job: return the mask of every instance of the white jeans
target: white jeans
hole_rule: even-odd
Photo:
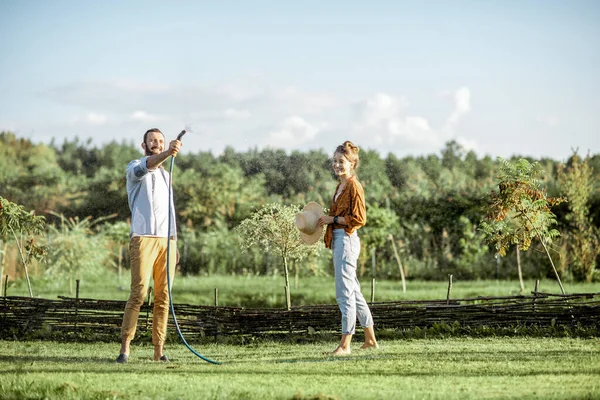
[[[370,310],[366,301],[360,290],[360,284],[356,275],[357,262],[360,251],[360,240],[355,230],[352,235],[347,235],[343,229],[335,229],[333,232],[333,240],[332,244],[333,260],[335,275],[336,299],[342,315],[342,334],[355,334],[356,318],[364,329],[373,326],[373,319]]]

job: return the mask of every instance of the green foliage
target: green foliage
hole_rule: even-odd
[[[48,242],[49,251],[48,256],[48,267],[45,272],[48,279],[66,279],[69,283],[69,293],[73,294],[73,282],[84,277],[92,277],[102,273],[108,259],[109,254],[101,235],[95,235],[91,227],[107,218],[93,220],[89,217],[82,220],[78,218],[67,218],[62,215],[56,215],[60,220],[60,224],[56,226],[49,226]]]
[[[376,203],[372,203],[367,206],[367,224],[360,229],[359,233],[361,240],[361,251],[359,257],[359,261],[364,265],[369,264],[371,257],[371,253],[373,250],[382,255],[387,251],[391,251],[390,246],[389,235],[396,235],[399,221],[397,214],[389,208],[381,207]],[[387,276],[388,272],[394,276],[399,269],[390,267],[395,272],[387,271],[382,271],[380,265],[380,275]],[[399,250],[402,252],[404,247]]]
[[[89,138],[83,142],[77,136],[74,140],[65,139],[62,145],[58,146],[52,141],[51,145],[55,150],[59,164],[64,171],[68,171],[76,175],[83,175],[89,178],[93,177],[101,166],[111,170],[116,169],[123,171],[128,162],[140,156],[140,148],[130,143],[119,143],[112,141],[100,148],[92,146],[92,140]]]
[[[360,229],[361,241],[364,245],[365,249],[386,247],[389,243],[388,235],[395,233],[399,220],[398,215],[388,208],[381,207],[375,203],[367,205],[367,210],[368,220],[366,225]]]
[[[3,132],[0,135],[0,194],[9,200],[40,213],[48,209],[54,209],[65,203],[63,194],[66,175],[57,162],[56,155],[52,148],[42,144],[36,145],[27,139],[18,139],[13,133]]]
[[[198,275],[233,274],[243,276],[252,275],[267,274],[265,266],[265,255],[259,248],[252,248],[245,252],[240,252],[241,239],[237,232],[228,229],[221,223],[200,232],[188,226],[181,227],[180,240],[178,244],[181,256],[180,263],[181,272],[185,275]]]
[[[368,204],[372,204],[380,201],[391,191],[392,185],[386,173],[386,167],[385,162],[374,150],[360,150],[360,162],[357,173],[360,181],[366,189],[365,190],[365,199]]]
[[[111,142],[101,148],[91,147],[91,139],[82,144],[77,138],[72,141],[65,140],[61,147],[56,148],[58,161],[62,168],[69,174],[68,184],[64,191],[69,204],[49,209],[55,212],[61,212],[73,217],[77,216],[82,219],[88,216],[95,218],[111,213],[117,214],[120,220],[124,221],[129,215],[129,209],[126,189],[125,168],[128,162],[141,156],[139,148],[137,149],[130,144]]]
[[[43,233],[45,226],[45,218],[42,216],[36,216],[34,212],[27,212],[23,206],[15,204],[0,196],[0,237],[5,241],[12,238],[17,241],[25,237],[30,237],[30,239],[35,236]]]
[[[369,249],[377,241],[377,276],[397,277],[398,271],[391,246],[381,239],[391,232],[400,248],[402,262],[411,272],[411,278],[446,279],[448,273],[482,278],[511,276],[508,267],[498,273],[485,255],[480,258],[482,267],[466,265],[468,258],[463,252],[476,252],[477,241],[463,242],[469,238],[460,219],[464,215],[470,222],[485,219],[484,198],[496,186],[494,178],[504,163],[485,156],[481,158],[450,140],[439,154],[399,157],[389,153],[385,159],[362,144],[359,177],[365,188],[368,221],[362,232],[366,250],[360,254],[363,270],[370,256]],[[217,157],[208,152],[178,154],[173,177],[174,198],[181,238],[180,251],[186,250],[188,256],[181,269],[186,273],[277,274],[282,262],[276,252],[264,252],[259,246],[243,255],[233,229],[267,203],[303,204],[311,200],[328,206],[336,183],[332,176],[330,154],[322,150],[288,153],[279,149],[257,149],[241,152],[228,148]],[[130,214],[125,187],[125,166],[130,160],[141,157],[140,137],[134,138],[135,144],[111,142],[100,147],[93,146],[91,140],[70,139],[59,145],[36,144],[7,131],[0,134],[0,196],[40,215],[49,211],[82,220],[89,216],[93,219],[109,214],[118,214],[114,222],[126,222]],[[537,183],[539,190],[546,189],[549,198],[561,195],[557,177],[559,163],[549,159],[540,159]],[[562,265],[568,265],[576,250],[566,249],[576,229],[566,206],[555,208],[557,225],[549,220],[544,222],[564,233],[565,242],[560,243],[567,254]],[[549,266],[541,251],[522,252],[523,271],[530,277],[543,277]],[[315,255],[298,262],[301,274],[331,274],[330,257]],[[590,225],[598,226],[600,219],[600,191],[593,190],[588,199]],[[600,156],[594,155],[588,158],[592,172],[589,180],[597,187],[600,168]],[[513,265],[516,252],[506,252],[507,256],[496,265]],[[14,270],[18,261],[14,253],[9,252],[6,261],[9,270]],[[512,225],[517,213],[510,211],[505,223]],[[533,237],[524,233],[516,239],[532,243]],[[60,225],[60,219],[51,214],[46,216],[48,221]],[[556,230],[550,230],[544,244],[555,237]],[[484,252],[488,244],[482,243],[479,250]],[[565,271],[568,277],[576,275],[573,271]],[[579,248],[583,249],[586,241],[582,238]],[[510,162],[520,162],[515,156]]]
[[[297,205],[283,205],[279,203],[272,203],[264,206],[255,212],[250,218],[246,219],[240,223],[236,230],[242,239],[242,248],[246,249],[257,246],[267,251],[272,251],[279,255],[282,259],[299,261],[312,254],[316,254],[323,246],[321,240],[312,245],[308,245],[302,242],[299,231],[295,224],[295,217],[301,210],[301,206]]]
[[[229,230],[250,213],[251,207],[261,204],[265,197],[263,187],[264,181],[262,175],[249,179],[244,178],[242,171],[239,167],[233,167],[226,164],[214,164],[216,165],[205,166],[201,171],[186,170],[173,180],[174,190],[177,202],[177,209],[182,219],[199,228],[209,228],[224,224]]]
[[[488,247],[481,244],[484,240],[484,236],[470,220],[465,216],[461,216],[459,222],[463,230],[463,235],[459,240],[459,244],[461,248],[460,254],[456,260],[456,264],[463,278],[472,278],[477,276],[476,271],[482,268],[482,262],[485,260],[488,253]]]
[[[116,216],[119,216],[122,222],[130,213],[127,196],[125,172],[125,167],[121,166],[118,168],[109,168],[102,166],[96,170],[94,175],[81,183],[81,185],[72,185],[78,191],[72,194],[72,207],[68,212],[70,216],[77,216],[81,219],[91,216],[100,216],[104,215],[109,211]],[[61,207],[60,211],[68,211]]]
[[[307,245],[301,239],[300,233],[295,224],[295,217],[301,210],[300,205],[283,205],[279,203],[272,203],[264,206],[258,210],[249,218],[241,222],[236,229],[242,240],[242,250],[257,246],[268,252],[273,252],[281,257],[284,268],[285,286],[288,291],[288,295],[286,301],[288,310],[291,306],[291,302],[289,294],[289,269],[288,263],[290,260],[299,261],[308,256],[317,254],[325,246],[319,239],[315,244]]]
[[[106,239],[119,245],[127,245],[130,240],[130,227],[129,223],[123,221],[119,221],[114,223],[105,223],[100,226],[100,234],[104,236]],[[90,221],[89,226],[93,225]]]
[[[245,153],[235,153],[232,149],[228,149],[222,158],[227,163],[241,167],[246,177],[261,175],[264,177],[264,187],[267,194],[289,198],[299,195],[316,192],[317,201],[322,195],[320,182],[324,181],[331,175],[330,163],[327,155],[320,151],[312,151],[305,153],[294,151],[288,156],[283,150],[277,149],[251,150]]]
[[[565,217],[568,229],[566,243],[567,254],[565,258],[564,263],[577,281],[591,281],[596,267],[596,259],[600,252],[600,232],[590,217],[589,201],[594,189],[593,171],[590,165],[590,159],[589,155],[583,160],[575,151],[567,165],[560,165],[558,171],[558,179],[564,195],[568,200],[569,211]]]
[[[112,224],[110,223],[105,223],[100,226],[100,230],[97,238],[103,238],[108,249],[109,249],[110,255],[108,259],[109,263],[114,267],[117,272],[118,281],[121,282],[124,257],[124,249],[128,249],[128,244],[130,240],[130,227],[129,223],[122,221],[118,221]]]

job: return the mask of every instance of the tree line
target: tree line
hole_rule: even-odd
[[[390,279],[446,279],[448,273],[462,279],[517,278],[516,260],[518,251],[508,249],[503,257],[495,257],[497,250],[485,241],[480,227],[489,207],[491,193],[498,188],[498,175],[503,161],[469,151],[450,140],[439,154],[399,157],[391,153],[384,156],[362,144],[358,176],[365,189],[368,223],[360,232],[362,243],[359,275]],[[323,150],[285,152],[279,149],[252,149],[242,152],[227,147],[220,155],[200,151],[178,155],[172,180],[179,228],[181,260],[179,267],[183,274],[278,274],[282,272],[282,261],[268,251],[243,248],[236,227],[266,204],[302,205],[313,200],[327,207],[337,182],[331,171],[331,155]],[[38,144],[8,131],[0,134],[0,196],[45,218],[49,227],[45,240],[86,251],[86,267],[90,272],[99,265],[117,269],[126,268],[129,211],[125,186],[125,165],[142,154],[138,143],[112,142],[99,146],[77,138],[60,143]],[[598,227],[600,220],[600,195],[599,188],[600,154],[581,156],[574,150],[572,156],[565,162],[545,158],[537,160],[523,157],[541,168],[540,183],[550,197],[565,197],[566,201],[552,207],[560,236],[553,241],[550,249],[557,261],[557,268],[563,279],[586,280],[599,279],[595,266],[599,254]],[[530,250],[521,253],[519,259],[525,278],[539,278],[551,274],[551,267],[540,246],[532,243]],[[322,249],[292,266],[296,276],[311,274],[331,275],[330,254]],[[46,263],[36,268],[43,274],[57,273],[56,263],[71,264],[82,258],[77,255],[69,261],[57,251]],[[3,237],[3,264],[19,261],[9,259],[10,239]],[[82,272],[72,266],[67,268],[70,277]],[[582,265],[592,271],[581,275]],[[515,161],[522,157],[516,155],[505,161]],[[65,240],[71,234],[73,241]]]

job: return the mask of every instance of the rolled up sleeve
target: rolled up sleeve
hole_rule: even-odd
[[[126,168],[126,175],[128,181],[138,181],[144,177],[149,171],[146,165],[147,155],[138,160],[134,160],[129,163]]]
[[[357,181],[349,187],[350,190],[349,197],[349,208],[348,213],[344,215],[346,226],[345,228],[346,232],[350,233],[359,228],[365,225],[367,220],[364,193],[362,186]]]

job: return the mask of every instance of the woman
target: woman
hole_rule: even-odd
[[[325,236],[325,246],[332,249],[335,274],[336,297],[342,316],[342,335],[340,344],[331,354],[336,355],[346,355],[351,353],[351,342],[355,329],[357,317],[364,330],[366,340],[360,349],[378,348],[373,326],[373,319],[367,303],[360,290],[360,285],[356,274],[357,262],[360,251],[360,241],[356,231],[366,223],[366,212],[364,196],[364,190],[354,174],[359,162],[359,148],[348,140],[336,148],[333,157],[332,169],[339,181],[332,199],[329,214],[320,217],[317,226],[321,227],[327,225]]]

